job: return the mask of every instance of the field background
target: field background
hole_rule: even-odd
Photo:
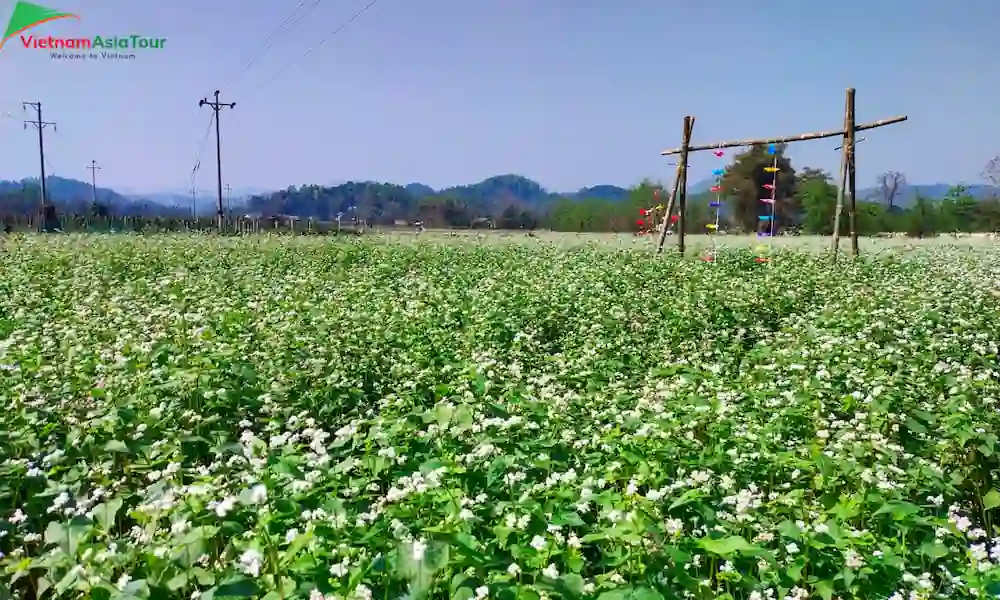
[[[772,266],[755,263],[755,238],[718,238],[726,248],[712,265],[669,250],[654,257],[650,237],[571,234],[397,232],[375,236],[10,235],[0,255],[0,587],[19,598],[334,600],[388,598],[653,600],[970,599],[1000,595],[1000,297],[1000,248],[986,238],[864,239],[861,259],[831,265],[825,238],[776,238]]]

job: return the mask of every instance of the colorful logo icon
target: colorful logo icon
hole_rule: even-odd
[[[7,40],[33,27],[55,20],[67,18],[74,18],[79,20],[79,16],[74,14],[60,11],[24,1],[18,1],[15,6],[8,25],[0,42],[0,50]]]

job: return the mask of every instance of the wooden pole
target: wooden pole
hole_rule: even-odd
[[[844,140],[841,148],[842,156],[839,181],[833,227],[834,227],[833,233],[832,252],[834,261],[838,261],[839,255],[840,221],[843,210],[844,200],[844,196],[847,185],[848,162],[849,160],[848,149],[850,145],[847,138],[852,89],[849,88],[846,93],[844,119]]]
[[[855,88],[848,88],[846,97],[847,105],[847,118],[845,142],[848,149],[848,169],[849,211],[849,223],[851,235],[852,256],[857,258],[859,251],[857,225],[856,182],[855,170],[856,140],[855,111]]]
[[[772,138],[739,140],[734,140],[710,144],[691,146],[685,149],[689,152],[737,147],[786,143],[804,141],[834,137],[844,135],[846,130],[841,130],[810,133]],[[899,116],[855,126],[854,132],[882,127],[908,120],[908,116]],[[660,152],[664,156],[680,154],[684,148],[676,148]]]
[[[657,244],[657,254],[662,253],[667,231],[669,226],[674,206],[677,202],[678,194],[681,187],[683,178],[686,176],[686,164],[687,154],[685,152],[677,163],[675,175],[674,185],[671,191],[665,211],[663,223],[659,236]],[[690,143],[690,139],[693,128],[694,117],[686,116],[683,123],[682,138],[682,147],[687,147]],[[682,217],[678,217],[678,225],[681,225]]]
[[[685,132],[682,142],[683,149],[679,157],[680,172],[681,176],[678,186],[677,194],[678,202],[678,249],[681,256],[684,256],[686,248],[685,244],[686,232],[687,184],[688,163],[689,153],[687,149],[690,145],[695,118],[692,116],[685,118]]]

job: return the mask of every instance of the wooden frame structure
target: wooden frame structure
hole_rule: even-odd
[[[695,120],[694,116],[684,116],[681,147],[660,152],[662,156],[679,155],[675,175],[675,182],[665,209],[664,224],[668,223],[676,203],[678,210],[677,230],[678,234],[678,249],[683,257],[685,250],[685,217],[687,205],[687,175],[688,157],[690,153],[707,150],[805,141],[842,136],[843,140],[840,178],[834,224],[832,251],[836,261],[839,250],[839,223],[845,197],[845,188],[849,193],[849,205],[848,214],[853,256],[857,256],[859,252],[856,222],[856,211],[855,146],[857,142],[856,132],[878,128],[906,121],[908,116],[899,116],[859,125],[855,123],[855,88],[847,88],[846,93],[844,123],[842,129],[760,139],[733,140],[692,146],[691,139]],[[668,227],[662,226],[657,243],[657,254],[662,253]]]

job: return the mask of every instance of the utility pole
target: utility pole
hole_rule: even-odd
[[[91,165],[87,167],[92,173],[92,204],[95,209],[97,204],[96,189],[96,170],[100,170],[102,168],[97,165],[96,160],[92,160]]]
[[[43,131],[45,127],[50,125],[56,128],[56,123],[43,121],[42,114],[42,106],[41,102],[22,102],[22,110],[26,110],[29,106],[35,109],[36,113],[36,120],[24,120],[24,128],[26,129],[29,124],[33,125],[38,131],[38,140],[40,160],[40,179],[43,228],[47,228],[48,224],[48,220],[46,215],[48,199],[47,192],[45,168],[44,145],[44,138]]]
[[[231,191],[231,187],[228,183],[225,185],[226,195],[226,203],[227,209],[231,218],[232,214],[232,204]]]
[[[231,103],[223,103],[219,101],[220,91],[216,90],[214,93],[214,102],[204,98],[199,101],[199,106],[210,106],[214,111],[216,135],[217,147],[217,186],[218,198],[217,211],[218,229],[220,233],[223,231],[223,192],[221,166],[221,140],[219,119],[221,108],[227,107],[231,109],[235,108],[235,102]]]

